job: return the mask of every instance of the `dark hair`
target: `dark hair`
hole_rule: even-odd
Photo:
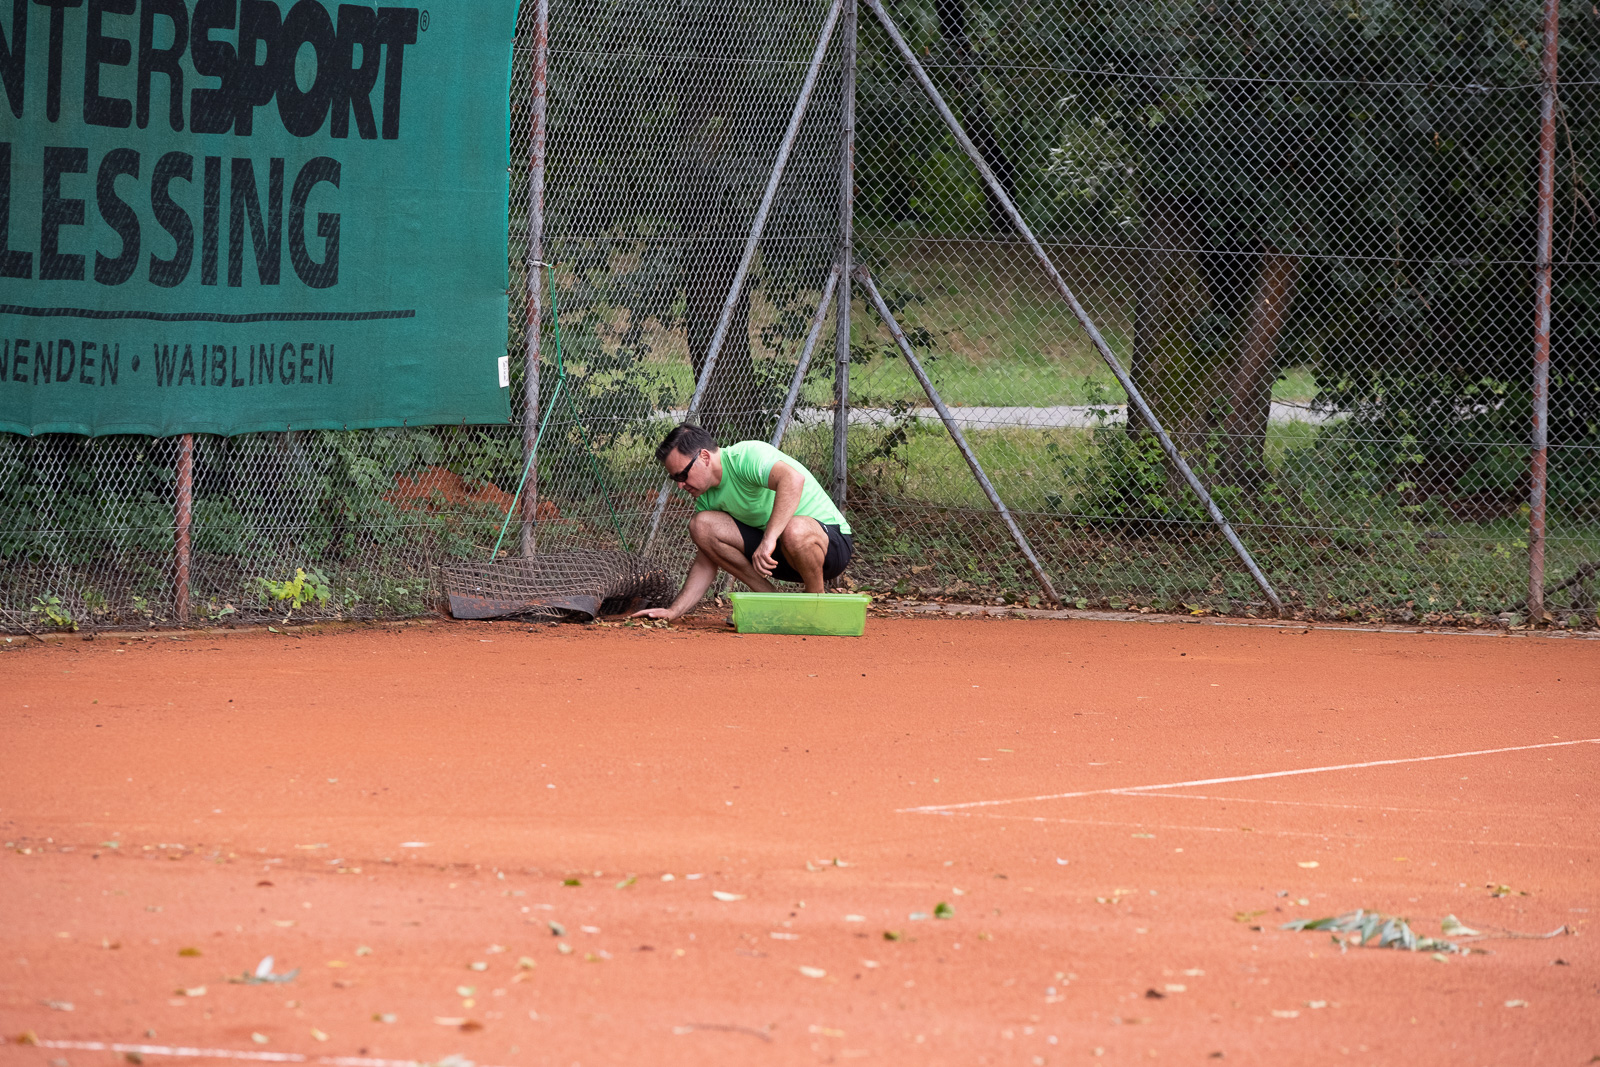
[[[678,451],[688,458],[697,455],[701,450],[718,451],[719,447],[715,439],[708,431],[697,425],[686,423],[674,428],[663,440],[656,450],[655,455],[657,462],[663,463],[673,451]]]

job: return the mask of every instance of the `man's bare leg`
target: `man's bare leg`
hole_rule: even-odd
[[[743,538],[734,520],[724,512],[704,511],[695,514],[690,523],[691,538],[703,556],[716,566],[728,572],[754,592],[775,592],[775,587],[755,569],[751,561],[743,555]]]
[[[828,545],[828,537],[821,524],[811,517],[797,515],[789,521],[779,539],[782,554],[792,568],[800,574],[806,593],[821,593],[825,591],[824,567]]]

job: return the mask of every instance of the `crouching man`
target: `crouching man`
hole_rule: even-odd
[[[775,592],[771,579],[802,583],[807,593],[823,593],[825,583],[843,573],[854,551],[850,526],[809,470],[802,464],[765,442],[750,440],[723,448],[700,426],[685,424],[672,430],[655,451],[668,476],[697,501],[689,532],[698,551],[679,594],[669,608],[638,611],[634,617],[676,619],[698,605],[720,569],[728,572],[753,591]]]

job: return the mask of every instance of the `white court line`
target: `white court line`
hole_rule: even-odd
[[[1435,755],[1382,760],[1251,774],[1129,787],[1116,787],[1016,798],[924,806],[896,809],[896,813],[945,813],[965,809],[1113,794],[1132,794],[1151,791],[1261,780],[1348,770],[1434,761],[1585,744],[1600,744],[1600,737]]]
[[[1546,813],[1537,814],[1510,812],[1497,812],[1458,808],[1446,809],[1339,803],[1206,795],[1206,794],[1131,792],[1124,791],[1119,794],[1134,797],[1166,799],[1187,799],[1227,803],[1256,804],[1404,813],[1420,813],[1505,819],[1510,818],[1533,818],[1548,820],[1551,816]]]
[[[63,1041],[39,1039],[34,1044],[43,1048],[88,1051],[106,1051],[194,1058],[210,1058],[281,1063],[309,1063],[337,1067],[428,1067],[428,1063],[437,1064],[445,1061],[396,1060],[364,1057],[334,1056],[307,1056],[302,1054],[246,1050],[241,1051],[141,1044],[108,1043],[87,1041]],[[459,1061],[465,1066],[469,1061]]]

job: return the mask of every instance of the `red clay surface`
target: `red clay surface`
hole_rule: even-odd
[[[0,645],[0,1029],[4,1064],[113,1064],[122,1053],[70,1044],[145,1045],[144,1063],[231,1062],[169,1056],[176,1046],[318,1063],[463,1057],[481,1064],[1016,1064],[1165,1063],[1584,1064],[1600,1050],[1599,912],[1600,642],[1074,622],[873,619],[863,640],[734,636],[711,627],[662,629],[446,624],[296,637],[265,633]],[[1482,930],[1575,931],[1549,940],[1489,940],[1471,957],[1338,948],[1326,933],[1282,932],[1280,923],[1360,908],[1409,916],[1420,934],[1437,936],[1446,913]],[[1198,780],[1535,745],[1550,747],[1203,785]],[[270,953],[289,984],[229,984]]]

